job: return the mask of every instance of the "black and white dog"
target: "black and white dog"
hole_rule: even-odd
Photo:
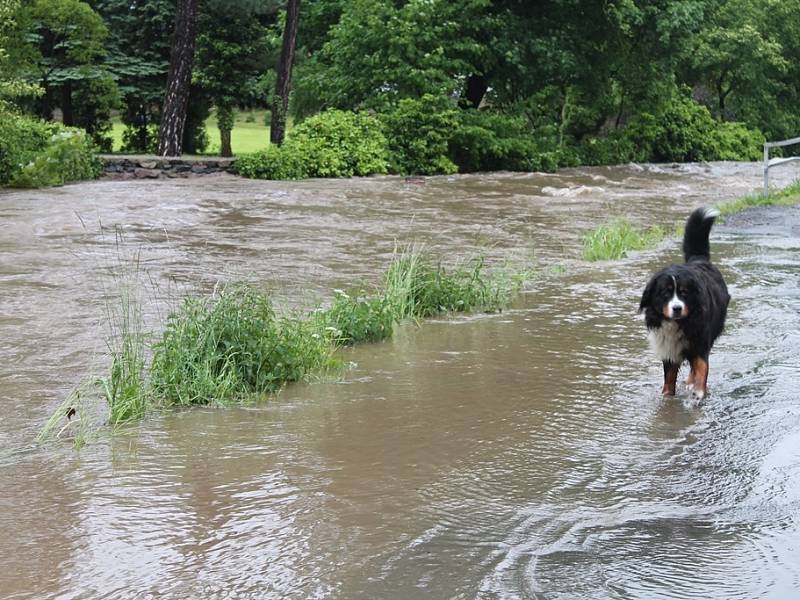
[[[712,346],[724,327],[727,309],[730,297],[723,277],[710,260],[709,235],[718,211],[707,208],[698,208],[692,212],[687,221],[683,240],[684,264],[672,265],[657,272],[648,283],[642,295],[639,312],[643,312],[651,346],[663,363],[664,375],[663,395],[674,395],[679,368],[684,361],[689,361],[691,370],[686,383],[699,400],[707,393],[708,359]]]

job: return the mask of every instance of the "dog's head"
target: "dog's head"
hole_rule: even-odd
[[[653,276],[645,288],[640,303],[639,312],[647,310],[661,315],[664,319],[671,320],[685,319],[698,304],[697,300],[698,288],[696,281],[692,273],[681,265],[677,265],[663,270]]]

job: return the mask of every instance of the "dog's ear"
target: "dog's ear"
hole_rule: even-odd
[[[639,313],[643,312],[646,308],[652,304],[652,297],[655,290],[656,278],[652,278],[648,283],[645,288],[642,295],[638,311]]]

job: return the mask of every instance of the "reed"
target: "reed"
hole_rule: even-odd
[[[671,234],[669,230],[660,226],[652,226],[648,228],[638,228],[623,218],[603,225],[583,237],[582,259],[589,261],[616,260],[626,257],[629,251],[641,250],[655,246]]]

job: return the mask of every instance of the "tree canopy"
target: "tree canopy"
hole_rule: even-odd
[[[681,122],[710,118],[721,132],[731,122],[774,139],[800,134],[800,112],[797,108],[800,61],[800,0],[373,0],[302,0],[288,110],[296,122],[330,108],[390,115],[404,100],[449,99],[473,128],[477,123],[469,111],[506,115],[519,131],[535,139],[541,152],[558,152],[575,160],[621,160],[624,155],[639,156],[659,134],[654,128],[679,114]],[[175,44],[176,0],[0,0],[0,94],[12,85],[30,85],[17,104],[50,119],[58,107],[65,122],[74,122],[92,131],[116,109],[127,126],[126,147],[133,150],[151,149],[164,104],[171,47]],[[288,0],[199,0],[196,37],[189,92],[189,137],[211,107],[216,113],[223,137],[223,152],[230,153],[229,135],[236,107],[258,106],[283,112],[273,86],[281,81],[279,60]],[[604,154],[623,129],[635,137],[638,150]],[[40,98],[32,99],[36,86],[44,90]]]

